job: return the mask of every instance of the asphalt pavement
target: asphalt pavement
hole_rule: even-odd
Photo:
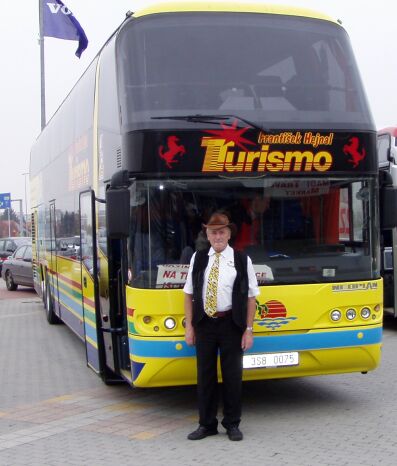
[[[243,417],[241,428],[245,436],[243,442],[231,442],[221,427],[219,435],[194,442],[186,439],[187,434],[197,426],[196,399],[195,387],[184,387],[153,389],[134,389],[125,384],[106,387],[94,372],[86,366],[84,346],[65,325],[50,326],[46,321],[42,304],[34,291],[23,288],[15,292],[7,292],[1,279],[0,288],[0,466],[137,465],[231,465],[356,466],[395,465],[397,453],[397,403],[396,399],[397,377],[397,321],[386,316],[382,364],[376,371],[366,374],[348,374],[245,383]]]

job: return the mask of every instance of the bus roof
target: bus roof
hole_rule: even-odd
[[[194,1],[195,2],[177,2],[161,3],[144,8],[133,14],[133,17],[140,17],[153,14],[176,12],[232,12],[255,13],[298,16],[324,20],[338,23],[334,19],[322,13],[308,9],[277,5],[256,3],[251,4],[227,2],[215,2],[211,3]]]

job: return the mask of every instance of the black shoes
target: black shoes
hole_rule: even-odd
[[[218,429],[209,429],[205,427],[200,425],[198,428],[186,437],[190,440],[200,440],[206,437],[211,436],[218,434]],[[243,434],[237,426],[232,426],[227,429],[226,434],[227,432],[228,438],[232,441],[241,441],[243,438]]]
[[[209,429],[205,427],[200,425],[197,429],[188,435],[187,438],[190,440],[200,440],[206,437],[218,434],[218,430],[216,428],[214,429]]]
[[[243,439],[243,435],[239,428],[236,426],[232,426],[227,429],[227,434],[230,440],[233,441],[240,441]]]

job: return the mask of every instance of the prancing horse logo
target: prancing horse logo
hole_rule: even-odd
[[[343,148],[343,152],[351,156],[351,159],[348,160],[348,162],[352,163],[354,168],[358,167],[359,162],[363,160],[365,158],[366,154],[365,148],[362,148],[361,153],[359,150],[359,145],[360,145],[358,137],[353,137],[349,139],[349,143],[344,145]]]
[[[159,148],[159,156],[164,159],[166,164],[168,168],[172,168],[172,164],[179,162],[176,158],[179,154],[180,157],[186,153],[185,147],[179,143],[179,139],[176,135],[172,135],[167,138],[167,142],[168,150],[164,152],[162,144]]]

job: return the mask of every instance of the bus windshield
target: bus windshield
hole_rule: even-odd
[[[195,13],[171,13],[138,18],[122,30],[118,39],[119,96],[121,105],[122,132],[140,129],[163,129],[170,125],[165,116],[233,114],[264,127],[269,123],[272,127],[310,129],[330,127],[338,129],[372,130],[374,126],[346,32],[338,25],[327,21],[289,16],[242,13]],[[201,121],[181,120],[176,123],[181,128],[197,127]]]
[[[274,179],[219,180],[187,179],[179,181],[135,181],[131,188],[131,233],[129,241],[129,283],[135,288],[181,288],[185,282],[188,265],[195,250],[209,248],[202,226],[213,211],[223,209],[237,226],[237,233],[230,243],[234,248],[245,252],[251,257],[257,274],[259,284],[285,284],[331,282],[374,279],[379,277],[375,223],[369,219],[377,219],[377,213],[371,211],[376,193],[374,180],[368,177],[359,179],[312,178],[308,180],[290,178],[286,180]]]

